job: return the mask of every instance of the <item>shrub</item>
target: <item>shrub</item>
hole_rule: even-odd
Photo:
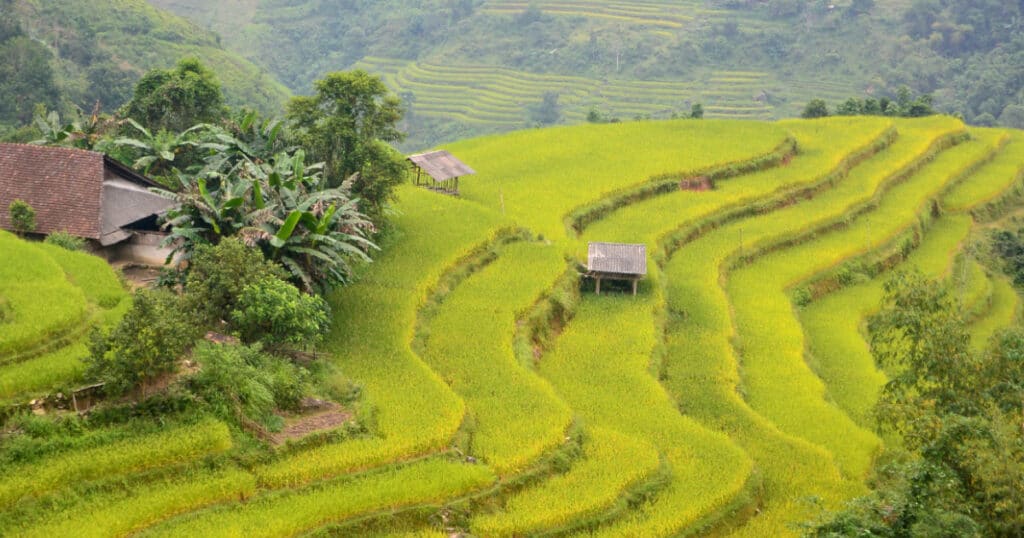
[[[55,232],[46,237],[45,242],[46,243],[58,246],[71,251],[80,251],[84,249],[85,243],[84,239],[64,231],[58,231],[60,232]]]
[[[283,271],[274,264],[265,260],[260,250],[248,247],[238,239],[226,238],[216,245],[198,245],[193,254],[188,274],[185,281],[187,309],[204,322],[214,323],[227,318],[246,285],[272,277],[285,277]]]
[[[113,395],[120,395],[133,388],[145,385],[159,377],[176,371],[178,359],[198,336],[198,330],[182,307],[182,301],[177,295],[165,290],[140,290],[135,296],[131,309],[108,336],[95,329],[91,335],[90,356],[86,359],[88,376],[105,382],[107,392]]]
[[[245,285],[237,299],[236,308],[229,313],[232,324],[246,343],[261,342],[269,348],[278,348],[286,344],[319,343],[330,322],[329,307],[323,298],[302,293],[292,285],[282,280],[270,277],[262,279],[255,283]]]
[[[33,207],[26,202],[20,199],[16,199],[11,202],[8,208],[11,223],[14,229],[20,233],[27,233],[35,231],[37,226],[36,219],[36,213]]]
[[[194,350],[194,358],[202,367],[189,381],[190,389],[213,407],[218,413],[232,418],[239,413],[265,424],[273,418],[272,414],[275,408],[295,409],[309,386],[307,372],[295,365],[263,353],[259,346],[224,345],[202,342]]]

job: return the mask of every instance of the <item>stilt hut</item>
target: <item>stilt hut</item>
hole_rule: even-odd
[[[459,177],[475,174],[474,170],[460,161],[446,150],[439,150],[410,156],[406,159],[411,162],[416,172],[415,183],[417,185],[448,194],[459,195]]]
[[[636,296],[638,281],[647,274],[646,246],[642,244],[631,244],[596,242],[590,242],[588,246],[588,276],[596,280],[596,293],[600,295],[602,279],[632,281],[632,294]]]

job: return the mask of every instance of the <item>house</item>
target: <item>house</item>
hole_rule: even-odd
[[[412,155],[407,158],[413,165],[416,171],[415,184],[424,186],[448,194],[458,195],[458,181],[460,177],[477,173],[473,169],[463,163],[446,150],[439,150],[430,152]],[[429,179],[423,177],[424,171]]]
[[[152,193],[149,189],[159,185],[119,162],[101,153],[71,148],[18,144],[0,144],[0,229],[13,230],[7,208],[15,198],[26,201],[36,212],[36,234],[45,235],[61,231],[86,239],[94,252],[112,261],[119,260],[159,265],[165,260],[169,250],[158,247],[163,237],[156,223],[157,217],[175,205],[172,201]]]
[[[588,247],[588,255],[587,276],[596,279],[596,292],[599,296],[601,289],[601,283],[603,279],[616,280],[626,280],[632,282],[632,293],[636,296],[638,281],[646,275],[647,271],[646,246],[642,244],[631,244],[596,242],[589,242]]]

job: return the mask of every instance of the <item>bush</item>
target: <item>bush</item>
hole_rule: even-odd
[[[323,298],[302,293],[291,284],[276,278],[265,278],[255,283],[246,285],[237,299],[236,307],[230,314],[232,327],[238,331],[243,341],[247,343],[259,342],[272,349],[288,344],[318,343],[330,322],[329,307]]]
[[[227,418],[234,418],[239,413],[264,424],[272,420],[274,409],[297,409],[301,398],[307,393],[309,386],[309,373],[290,362],[264,354],[259,346],[226,345],[201,342],[196,346],[193,356],[202,368],[188,381],[191,390],[214,408],[216,412]]]
[[[55,232],[46,237],[44,242],[50,244],[61,247],[70,251],[82,251],[85,246],[85,240],[77,236],[71,234],[65,231],[58,231],[60,232]]]
[[[20,233],[27,233],[35,231],[37,225],[36,220],[36,211],[26,202],[19,199],[15,199],[10,204],[8,208],[11,223],[14,229]]]
[[[120,395],[134,388],[145,385],[161,376],[175,372],[179,358],[199,335],[200,328],[190,322],[191,318],[182,307],[182,301],[177,295],[165,290],[140,290],[136,294],[131,308],[108,336],[97,329],[91,334],[90,355],[86,360],[88,377],[104,381],[108,394]]]
[[[811,99],[804,108],[800,117],[808,119],[825,117],[829,116],[829,113],[827,105],[823,99]]]
[[[259,249],[248,247],[238,239],[226,238],[216,245],[198,245],[193,254],[188,274],[185,279],[186,301],[186,308],[205,323],[215,323],[227,318],[246,285],[269,278],[286,278],[281,268],[265,259]]]

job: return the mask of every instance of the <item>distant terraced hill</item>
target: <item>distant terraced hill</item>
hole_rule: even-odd
[[[866,416],[886,375],[876,368],[860,329],[864,316],[878,308],[888,271],[913,267],[959,286],[975,346],[1017,319],[1021,298],[1007,281],[972,257],[970,234],[1021,206],[1024,172],[1021,131],[969,128],[955,118],[833,118],[811,121],[648,121],[529,130],[465,140],[446,147],[480,172],[462,181],[460,198],[403,185],[387,248],[356,283],[330,295],[336,321],[325,345],[327,355],[363,389],[367,431],[283,447],[265,458],[246,457],[249,440],[204,416],[140,433],[104,426],[83,434],[75,447],[53,446],[23,465],[0,457],[0,523],[16,535],[49,536],[77,532],[98,536],[288,536],[300,534],[440,537],[462,532],[483,536],[676,536],[704,530],[728,536],[796,536],[798,523],[867,490],[868,471],[884,442]],[[62,347],[124,293],[96,278],[85,287],[80,260],[0,233],[0,257],[16,251],[18,264],[0,264],[0,391],[24,400],[36,389],[11,383],[47,352]],[[598,296],[579,272],[590,240],[646,243],[649,273],[636,296],[615,288]],[[45,316],[27,297],[50,297],[60,315]],[[711,178],[713,190],[681,190],[681,179]]]

